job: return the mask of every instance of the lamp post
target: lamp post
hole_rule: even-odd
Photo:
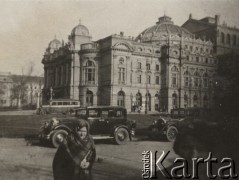
[[[37,109],[40,108],[40,98],[42,93],[42,89],[38,89],[37,92]]]
[[[50,87],[50,101],[52,101],[53,95],[53,89],[54,88]]]

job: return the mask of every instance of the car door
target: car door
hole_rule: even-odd
[[[117,126],[124,125],[126,124],[126,111],[125,113],[124,109],[118,108],[114,108],[116,109],[112,109],[112,113],[110,114],[112,114],[109,118],[108,125],[109,131],[113,131],[111,130]]]
[[[106,129],[106,123],[107,125],[106,121],[108,116],[108,111],[103,110],[100,108],[96,108],[94,109],[88,109],[88,113],[87,114],[88,118],[87,119],[90,124],[90,130],[91,134],[95,135],[100,134],[105,134],[104,130]]]

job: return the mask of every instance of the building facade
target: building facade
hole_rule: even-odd
[[[42,94],[41,92],[43,88],[43,77],[33,76],[12,75],[10,72],[0,72],[0,107],[33,107],[31,108],[36,107],[40,105],[41,104]]]
[[[12,75],[8,72],[0,72],[0,107],[6,107],[11,106],[11,90],[13,82],[13,81],[10,75]]]
[[[221,22],[220,20],[220,16],[219,15],[215,15],[215,17],[206,17],[202,19],[198,20],[193,18],[191,13],[188,20],[181,26],[195,34],[197,38],[205,39],[210,40],[213,42],[214,46],[214,50],[217,56],[230,54],[235,53],[239,54],[239,29],[235,27],[231,27],[226,24],[225,22]]]
[[[70,34],[68,43],[61,42],[56,39],[50,42],[43,58],[44,70],[45,73],[44,80],[43,100],[46,104],[49,99],[50,89],[53,89],[53,98],[63,98],[80,99],[82,106],[97,105],[113,105],[124,106],[130,111],[135,111],[139,109],[149,112],[160,111],[168,111],[174,108],[185,107],[210,107],[212,104],[212,83],[216,73],[217,65],[217,60],[214,51],[214,45],[211,40],[196,38],[195,34],[184,28],[173,24],[172,18],[164,16],[159,18],[156,24],[146,29],[135,38],[125,36],[123,32],[93,42],[87,28],[81,24],[77,25]]]

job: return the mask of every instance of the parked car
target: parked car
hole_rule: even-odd
[[[161,137],[167,137],[165,138],[169,141],[174,141],[178,132],[178,123],[179,121],[175,119],[173,119],[169,116],[160,116],[158,119],[154,120],[154,121],[151,126],[150,124],[149,131],[149,137],[153,139]]]
[[[209,113],[208,112],[209,110],[202,108],[178,108],[176,109],[172,109],[170,114],[161,116],[153,122],[153,123],[149,128],[149,137],[151,138],[164,137],[169,141],[173,141],[175,140],[178,133],[178,130],[181,122],[186,119],[197,120],[207,118]]]
[[[80,106],[80,101],[71,99],[54,99],[49,102],[49,105],[44,105],[38,109],[37,110],[37,114],[46,114],[57,113],[61,113],[66,114],[73,113],[75,108],[79,108]]]
[[[116,144],[124,144],[128,141],[132,140],[132,138],[135,134],[136,122],[127,118],[127,112],[124,107],[112,106],[90,106],[92,107],[81,108],[75,109],[75,116],[63,118],[53,118],[45,123],[40,129],[39,136],[40,140],[46,140],[51,142],[55,147],[59,147],[59,139],[64,138],[67,134],[73,130],[79,120],[80,119],[84,119],[88,121],[90,125],[90,133],[94,139],[103,139],[107,138],[113,139]]]

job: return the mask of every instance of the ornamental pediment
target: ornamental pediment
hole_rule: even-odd
[[[121,43],[116,43],[116,44],[112,46],[112,48],[117,49],[131,51],[133,51],[133,49],[130,44],[129,44],[125,42],[119,42]]]

